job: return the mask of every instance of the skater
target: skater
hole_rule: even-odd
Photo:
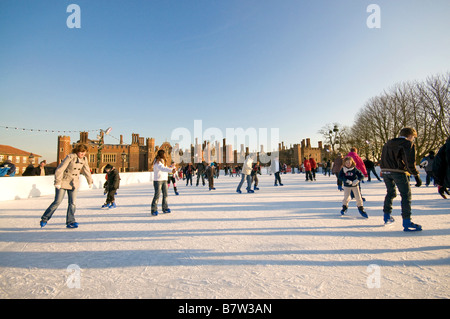
[[[309,157],[310,166],[311,168],[310,172],[311,170],[312,177],[314,181],[316,180],[316,176],[317,164],[313,157],[312,156],[311,154]]]
[[[190,181],[190,186],[192,186],[192,177],[194,173],[195,170],[191,163],[189,163],[188,166],[185,167],[184,173],[186,177],[186,185],[187,187]]]
[[[435,156],[435,152],[434,151],[430,151],[428,155],[429,156],[424,157],[420,163],[419,165],[420,167],[425,169],[426,175],[426,184],[424,184],[428,187],[431,182],[431,179],[433,179],[433,164]]]
[[[362,172],[364,176],[364,177],[368,177],[366,168],[363,161],[359,155],[357,153],[357,149],[356,147],[352,147],[347,155],[353,158],[356,164],[356,168]],[[361,183],[359,185],[359,189],[362,197],[361,185]],[[352,199],[354,198],[354,194],[353,192],[351,193]],[[365,200],[365,198],[363,197],[362,198],[364,202]],[[365,182],[363,181],[361,182],[363,183]]]
[[[202,179],[202,185],[205,186],[205,170],[207,165],[206,164],[203,160],[202,162],[197,164],[197,178],[196,187],[197,185],[198,187],[200,178]]]
[[[170,183],[172,182],[174,190],[175,195],[179,195],[178,190],[177,192],[177,187],[176,182],[178,177],[177,176],[178,173],[176,169],[175,170],[174,172],[170,172],[168,173],[168,177],[167,184],[168,182],[168,187],[170,187]],[[173,168],[174,166],[174,162],[172,160],[171,164]]]
[[[448,137],[446,142],[439,150],[436,156],[433,163],[433,171],[435,182],[438,187],[438,191],[441,196],[445,199],[447,198],[445,194],[450,195],[448,188],[450,188],[450,137]]]
[[[384,214],[384,220],[385,224],[389,224],[395,221],[391,216],[393,200],[396,196],[396,185],[401,197],[401,208],[404,231],[422,231],[422,226],[412,223],[411,218],[411,190],[407,174],[415,175],[417,183],[416,186],[418,187],[422,184],[419,174],[417,170],[415,161],[416,155],[414,140],[417,136],[417,131],[413,128],[403,128],[400,132],[398,137],[390,140],[383,146],[382,151],[380,164],[382,175],[386,188],[387,193],[385,197],[383,210]]]
[[[334,161],[332,167],[332,174],[334,174],[335,175],[337,179],[337,183],[338,189],[339,191],[343,191],[342,182],[339,178],[339,173],[343,165],[343,157],[341,153],[339,151]]]
[[[12,177],[15,175],[16,171],[16,166],[10,161],[12,160],[7,159],[1,164],[0,165],[0,177],[7,176]]]
[[[102,208],[116,208],[115,197],[115,195],[120,184],[120,178],[119,173],[116,168],[109,164],[107,164],[104,169],[107,175],[107,179],[104,185],[105,191],[106,195],[107,193],[107,198],[105,204],[102,205]]]
[[[357,148],[356,147],[352,147],[347,155],[348,156],[352,157],[354,159],[356,166],[356,168],[362,172],[365,178],[366,176],[367,178],[367,171],[363,161],[357,152]]]
[[[252,170],[251,174],[252,178],[252,184],[254,184],[254,190],[259,190],[258,185],[258,174],[261,175],[261,170],[260,163],[258,160],[256,163],[252,165]]]
[[[206,176],[208,180],[209,191],[214,190],[215,190],[214,185],[214,183],[215,169],[213,161],[206,169]]]
[[[282,182],[281,184],[281,179],[280,174],[281,168],[278,156],[275,156],[274,159],[271,160],[270,169],[274,174],[275,178],[274,186],[278,186],[278,182],[280,186],[283,186]]]
[[[64,198],[66,191],[68,194],[68,206],[66,218],[66,228],[77,228],[79,224],[75,221],[76,197],[80,183],[78,175],[83,174],[86,178],[90,189],[93,184],[93,180],[91,176],[88,160],[85,156],[88,149],[85,144],[77,144],[73,149],[71,154],[67,155],[64,160],[60,163],[55,172],[55,198],[52,204],[47,209],[41,217],[40,226],[44,228]]]
[[[46,160],[44,160],[40,162],[39,166],[36,167],[31,175],[39,176],[43,176],[50,175],[50,170],[47,166],[46,168]]]
[[[242,171],[242,175],[241,180],[237,188],[236,192],[240,194],[242,193],[241,188],[243,184],[245,179],[247,180],[247,193],[254,193],[254,192],[251,188],[251,178],[252,166],[253,160],[254,160],[252,155],[248,155],[243,165]]]
[[[163,213],[170,213],[171,211],[168,207],[167,196],[168,198],[168,185],[167,187],[168,173],[170,172],[174,173],[175,169],[173,166],[169,167],[165,166],[166,159],[164,150],[158,150],[157,154],[153,162],[154,180],[154,195],[151,206],[151,215],[156,216],[158,215],[157,206],[161,191],[163,196],[162,205]]]
[[[374,173],[373,174],[377,179],[377,180],[381,182],[381,180],[379,176],[377,174],[375,168],[375,164],[370,159],[366,158],[363,162],[365,167],[367,171],[367,176],[368,180],[366,181],[371,182],[371,178],[370,173]]]
[[[348,204],[350,200],[350,193],[353,191],[356,199],[358,210],[362,217],[368,218],[368,214],[364,211],[363,202],[358,185],[364,177],[360,170],[356,168],[356,164],[353,158],[348,155],[344,160],[344,164],[339,174],[339,178],[342,180],[344,187],[344,198],[342,202],[342,206],[341,215],[345,215],[348,208]]]
[[[305,156],[304,159],[303,164],[304,168],[306,177],[306,180],[304,181],[309,181],[307,180],[313,181],[313,177],[311,171],[311,163]]]

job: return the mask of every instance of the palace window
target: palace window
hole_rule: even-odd
[[[102,154],[102,162],[111,163],[115,163],[116,161],[116,154]]]

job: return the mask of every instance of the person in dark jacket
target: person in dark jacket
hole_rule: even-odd
[[[334,174],[336,176],[337,180],[338,190],[343,191],[342,182],[339,178],[338,176],[341,169],[343,165],[343,160],[344,158],[340,152],[339,151],[333,163],[332,168],[332,174]]]
[[[434,159],[433,164],[433,173],[435,180],[436,185],[438,185],[438,191],[441,196],[445,199],[447,198],[445,193],[450,195],[448,188],[450,188],[450,137],[448,137],[446,142],[439,150]]]
[[[115,195],[120,184],[120,177],[118,172],[115,167],[109,164],[107,164],[104,170],[105,171],[107,175],[107,179],[104,186],[107,194],[107,198],[105,204],[101,207],[104,208],[116,208],[115,197]]]
[[[412,128],[403,128],[400,132],[398,138],[391,139],[383,146],[382,151],[380,165],[387,192],[385,197],[383,210],[385,225],[395,221],[391,216],[393,200],[396,196],[396,185],[401,195],[401,207],[404,231],[418,231],[423,230],[421,226],[411,222],[411,190],[407,174],[415,176],[417,182],[415,186],[419,187],[422,183],[417,169],[415,160],[416,156],[414,141],[417,136],[416,130]]]
[[[186,186],[188,186],[189,182],[192,187],[192,177],[194,173],[195,170],[191,163],[190,163],[185,167],[184,171],[186,178]]]
[[[428,155],[429,156],[424,157],[420,163],[419,165],[420,167],[425,169],[426,175],[426,184],[424,184],[428,187],[431,182],[431,180],[433,177],[433,173],[432,171],[435,154],[435,152],[434,151],[430,151]]]
[[[44,160],[40,162],[39,166],[36,167],[33,172],[35,176],[43,176],[50,175],[50,171],[49,170],[47,166],[46,168],[46,164],[47,164],[45,160]]]
[[[252,182],[254,185],[254,190],[259,190],[258,185],[259,182],[257,174],[261,175],[261,171],[260,162],[258,161],[252,165],[252,173],[251,171]]]
[[[375,169],[375,165],[374,162],[367,158],[363,161],[367,171],[368,182],[371,182],[371,178],[370,173],[373,173],[376,178],[381,182],[381,180],[379,176],[377,174]]]
[[[214,163],[210,163],[208,166],[205,171],[206,176],[208,180],[209,190],[215,190],[214,183],[215,170]]]
[[[202,161],[202,162],[197,164],[197,178],[196,187],[197,185],[198,187],[200,178],[202,179],[202,183],[204,187],[205,185],[205,176],[206,166],[207,168],[206,162]]]

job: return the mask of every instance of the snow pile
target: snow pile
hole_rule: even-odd
[[[0,203],[0,298],[282,298],[450,298],[450,219],[449,214],[450,200],[442,200],[434,187],[413,188],[413,221],[423,226],[423,232],[402,232],[399,196],[394,202],[394,224],[384,227],[382,217],[382,207],[385,191],[384,184],[375,180],[361,185],[369,220],[360,218],[354,201],[350,202],[348,216],[339,217],[343,194],[337,190],[335,178],[317,174],[317,182],[305,182],[303,173],[281,175],[284,186],[273,187],[273,176],[260,176],[260,190],[253,194],[238,194],[234,192],[240,179],[221,175],[215,182],[216,191],[209,191],[207,186],[185,186],[182,180],[178,183],[180,196],[174,196],[172,186],[169,190],[169,203],[172,213],[151,217],[149,210],[154,188],[151,183],[122,186],[116,197],[118,208],[111,210],[101,210],[104,199],[102,188],[78,192],[76,218],[80,225],[78,229],[65,229],[66,198],[44,229],[39,228],[40,217],[53,199],[53,195]]]

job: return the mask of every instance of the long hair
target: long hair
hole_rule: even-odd
[[[163,150],[158,150],[157,154],[153,162],[154,165],[157,162],[162,162],[165,166],[166,159],[165,155],[165,151]]]

